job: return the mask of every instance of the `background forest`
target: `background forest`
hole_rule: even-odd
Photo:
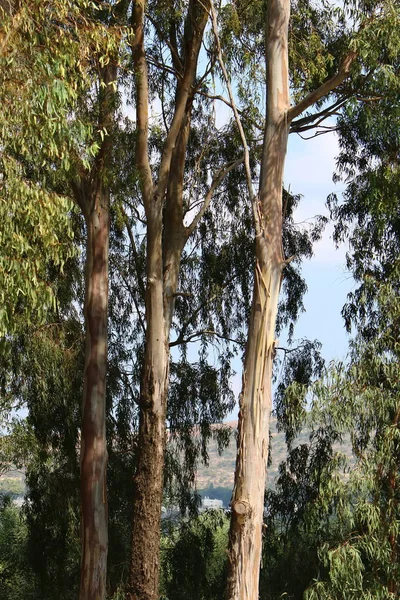
[[[397,0],[346,0],[342,2],[299,0],[170,1],[0,0],[0,598],[7,600],[94,600],[219,599],[395,600],[400,595],[400,303],[399,299],[400,249],[400,7]],[[326,199],[336,244],[346,243],[346,267],[355,282],[342,311],[343,325],[352,337],[342,362],[325,364],[322,343],[312,339],[296,340],[295,329],[307,288],[301,262],[310,258],[328,220],[324,215],[298,224],[295,213],[303,199],[283,178],[288,136],[337,136],[339,147],[334,177],[343,191]],[[209,464],[210,453],[232,451],[232,443],[238,443],[229,510],[199,512],[201,499],[198,470]],[[9,473],[23,472],[25,489],[22,507],[13,502],[18,489],[5,483]],[[238,409],[232,386],[237,364],[244,366]],[[161,520],[161,508],[178,506],[181,517]],[[276,476],[266,487],[265,465],[273,460]],[[225,421],[239,410],[238,431]],[[277,439],[284,440],[286,450],[278,455]]]

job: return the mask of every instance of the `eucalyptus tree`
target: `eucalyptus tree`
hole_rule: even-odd
[[[349,331],[354,327],[367,339],[374,337],[377,332],[379,313],[375,301],[381,283],[391,280],[394,292],[396,288],[395,276],[399,246],[399,162],[400,131],[399,124],[400,109],[397,100],[399,92],[398,70],[400,53],[398,39],[396,46],[390,38],[385,52],[392,65],[371,78],[364,93],[364,103],[350,103],[338,121],[341,148],[338,160],[337,178],[349,182],[341,199],[333,195],[328,199],[335,224],[335,238],[338,243],[347,239],[350,248],[347,254],[347,266],[359,286],[350,294],[343,311],[346,326]],[[394,23],[399,25],[399,15],[393,14]]]
[[[391,56],[384,54],[386,46],[396,47],[398,36],[395,25],[399,10],[390,3],[378,2],[370,5],[346,3],[343,11],[322,6],[315,9],[303,3],[293,4],[293,38],[297,35],[296,25],[300,27],[300,43],[304,43],[307,30],[318,49],[319,69],[307,69],[306,61],[294,62],[291,73],[295,103],[291,106],[289,92],[289,37],[290,1],[272,1],[266,6],[257,4],[250,17],[246,12],[249,6],[232,4],[231,11],[235,13],[238,31],[245,33],[247,22],[250,33],[254,33],[254,19],[258,20],[258,28],[265,31],[266,87],[266,112],[258,194],[254,193],[248,176],[250,198],[252,202],[255,233],[255,265],[253,294],[244,367],[243,384],[240,400],[238,450],[232,503],[227,594],[229,598],[252,598],[257,597],[261,551],[261,536],[266,464],[269,445],[269,417],[272,403],[271,394],[272,365],[275,352],[275,327],[282,276],[290,256],[285,258],[282,247],[282,180],[289,131],[309,130],[337,112],[350,98],[360,95],[370,79],[387,69],[381,54],[391,63]],[[254,42],[255,49],[261,45],[256,34]],[[356,74],[352,83],[347,81],[352,71]],[[246,143],[244,132],[240,132],[245,147]],[[240,130],[239,112],[235,111]],[[213,31],[217,34],[216,18]],[[221,51],[219,56],[221,65],[223,61]],[[346,10],[350,20],[346,23]],[[234,105],[233,94],[230,103]]]
[[[337,371],[330,387],[317,387],[315,404],[316,418],[321,418],[341,431],[350,432],[355,463],[346,485],[332,486],[331,493],[337,495],[337,521],[347,526],[347,533],[336,543],[332,541],[320,546],[320,557],[327,575],[319,577],[308,593],[308,598],[343,597],[371,597],[394,598],[399,594],[398,469],[399,389],[398,384],[399,264],[398,260],[399,238],[398,224],[399,214],[398,155],[400,130],[398,124],[398,79],[394,73],[399,64],[400,50],[399,40],[389,38],[385,52],[394,69],[384,69],[369,81],[365,103],[348,107],[339,120],[341,135],[340,174],[350,178],[342,203],[335,197],[330,198],[333,215],[336,219],[336,239],[350,241],[346,262],[359,287],[349,295],[343,314],[347,328],[356,329],[358,335],[352,347],[350,364]],[[394,24],[399,23],[399,15],[393,14]]]
[[[323,540],[319,548],[319,557],[324,566],[324,573],[317,577],[307,592],[307,598],[367,598],[376,597],[390,599],[398,596],[399,586],[399,462],[399,378],[398,335],[399,301],[397,289],[398,261],[395,267],[395,288],[389,281],[377,285],[375,322],[378,326],[374,338],[366,341],[360,336],[353,345],[350,365],[336,369],[329,380],[316,386],[313,407],[315,417],[324,427],[328,424],[342,434],[350,434],[354,460],[354,465],[346,478],[333,480],[328,489],[321,491],[323,503],[330,496],[333,507],[332,516],[342,528],[342,536],[336,540]]]
[[[299,410],[298,398],[305,393],[297,383],[286,390],[288,411],[293,410],[291,422],[296,425],[296,432],[310,437],[306,444],[298,437],[289,447],[288,458],[281,465],[276,491],[267,491],[267,514],[264,552],[266,561],[261,578],[261,588],[268,598],[282,597],[315,599],[394,598],[398,595],[399,567],[398,555],[399,549],[399,368],[397,334],[400,304],[397,291],[398,261],[393,266],[393,279],[375,284],[374,337],[363,338],[363,330],[353,342],[347,363],[333,363],[311,387],[307,386],[310,401],[308,410]]]
[[[6,112],[2,117],[2,194],[9,202],[2,202],[5,248],[12,256],[2,255],[2,274],[10,297],[17,309],[3,310],[3,320],[11,331],[13,312],[37,313],[42,316],[42,304],[46,305],[54,298],[45,280],[48,261],[62,263],[66,236],[72,230],[67,225],[72,199],[82,211],[87,228],[85,304],[86,342],[82,419],[81,454],[82,544],[81,598],[105,598],[107,540],[105,403],[107,343],[109,201],[109,167],[113,122],[117,98],[115,87],[119,52],[123,31],[120,26],[128,3],[102,4],[87,2],[4,3],[2,32],[2,95]],[[12,105],[18,100],[18,110]],[[21,265],[20,257],[27,259]]]
[[[86,53],[77,41],[71,43],[68,33],[59,25],[63,21],[67,27],[78,27],[79,10],[69,10],[62,1],[50,7],[48,3],[25,3],[5,2],[0,5],[0,46],[1,110],[0,125],[1,263],[0,271],[1,285],[0,334],[10,333],[28,321],[43,319],[46,308],[54,304],[54,296],[46,281],[46,265],[50,262],[61,267],[71,253],[72,229],[68,215],[73,205],[64,190],[57,194],[45,181],[46,169],[57,160],[64,166],[68,163],[70,146],[67,114],[71,99],[75,97],[83,79],[69,67],[78,55],[84,62]],[[40,176],[34,179],[33,165],[41,166]],[[39,31],[38,22],[47,23],[47,27]],[[60,15],[59,24],[54,20],[54,14]],[[54,179],[55,174],[50,172],[50,177]],[[37,140],[40,132],[42,141]]]

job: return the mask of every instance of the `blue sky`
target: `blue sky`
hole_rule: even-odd
[[[332,239],[333,226],[329,223],[320,241],[315,245],[313,258],[304,262],[302,269],[309,290],[304,298],[305,312],[301,315],[294,332],[294,340],[305,338],[312,340],[317,339],[322,343],[322,354],[327,362],[344,359],[347,353],[349,338],[345,330],[341,312],[348,293],[354,288],[354,281],[345,266],[346,245],[343,245],[337,249]],[[320,214],[328,215],[326,204],[327,196],[333,192],[339,194],[346,188],[344,183],[335,184],[332,179],[335,168],[335,159],[339,152],[337,137],[331,132],[306,141],[295,134],[290,135],[285,167],[284,186],[293,193],[303,195],[295,215],[295,221],[301,223]],[[241,362],[237,357],[232,365],[236,373],[233,379],[233,387],[236,397],[240,394],[242,370]],[[237,408],[228,416],[228,420],[237,419]],[[284,347],[285,341],[282,335],[279,344]]]
[[[307,337],[311,339],[317,338],[322,342],[324,357],[328,360],[344,358],[347,352],[348,338],[343,326],[343,321],[340,313],[349,292],[354,286],[354,281],[345,266],[346,245],[336,249],[332,239],[333,225],[328,224],[321,241],[315,245],[314,257],[303,264],[303,271],[308,287],[308,292],[304,301],[306,312],[301,316],[295,331],[295,338]],[[331,132],[306,141],[295,134],[290,135],[284,179],[285,187],[290,186],[291,191],[303,196],[295,216],[296,221],[301,222],[318,214],[328,214],[325,204],[327,196],[333,192],[340,194],[344,189],[345,183],[334,184],[331,178],[335,169],[335,159],[339,152],[336,134]]]

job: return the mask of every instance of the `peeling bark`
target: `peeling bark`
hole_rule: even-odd
[[[272,402],[271,385],[274,350],[274,336],[280,288],[285,261],[282,244],[282,195],[284,163],[291,120],[342,83],[349,73],[356,56],[352,51],[348,54],[336,75],[328,80],[293,107],[289,103],[288,64],[288,30],[290,11],[290,0],[269,0],[266,25],[267,109],[258,198],[253,199],[256,236],[256,263],[253,294],[240,400],[238,442],[234,488],[231,505],[232,511],[229,539],[227,590],[227,600],[258,600],[259,574],[262,546],[262,530],[266,468],[268,456],[270,415]]]
[[[267,115],[260,178],[258,201],[254,211],[257,225],[256,248],[256,262],[252,303],[240,401],[238,432],[238,445],[229,539],[227,591],[227,598],[238,600],[254,600],[258,598],[259,576],[262,545],[262,530],[266,468],[269,444],[269,428],[272,399],[271,386],[276,317],[284,260],[282,245],[282,179],[289,129],[286,115],[289,105],[287,35],[290,5],[288,0],[272,0],[269,6],[267,29],[267,84],[268,94]]]

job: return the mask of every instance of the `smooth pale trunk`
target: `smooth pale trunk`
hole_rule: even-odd
[[[82,552],[80,600],[104,600],[106,596],[106,574],[108,545],[106,479],[107,457],[105,421],[106,387],[108,287],[109,202],[107,195],[99,193],[89,214],[85,215],[87,228],[86,284],[85,295],[86,352],[84,382],[81,442],[81,493],[82,515]]]
[[[282,197],[283,173],[289,129],[286,117],[289,104],[287,38],[290,5],[288,0],[270,0],[266,32],[267,74],[267,111],[257,210],[260,232],[256,238],[256,262],[252,303],[240,401],[238,444],[234,489],[232,499],[232,509],[228,557],[227,598],[231,600],[257,600],[261,557],[264,498],[269,441],[269,430],[271,406],[271,386],[275,328],[282,273],[285,264],[282,245]]]
[[[262,531],[265,483],[269,444],[269,429],[271,406],[271,382],[274,351],[274,334],[282,268],[282,260],[260,266],[259,262],[255,277],[252,308],[249,326],[248,343],[244,368],[238,427],[238,449],[235,474],[235,482],[231,505],[232,511],[231,515],[227,593],[228,599],[253,600],[258,598],[259,575],[262,546]]]

